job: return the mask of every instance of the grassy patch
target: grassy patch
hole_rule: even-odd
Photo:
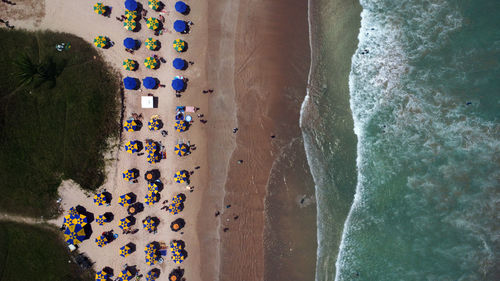
[[[72,179],[86,189],[95,189],[104,182],[104,160],[102,154],[106,150],[108,137],[116,137],[119,131],[119,84],[117,76],[106,64],[92,45],[75,36],[63,33],[15,31],[0,29],[0,66],[0,147],[0,176],[2,180],[0,187],[0,210],[28,215],[51,215],[58,187],[62,179]],[[62,52],[56,51],[55,46],[62,42],[71,42],[71,48]]]
[[[92,280],[92,273],[88,272],[82,273],[76,264],[73,263],[69,264],[70,255],[62,239],[55,239],[55,234],[53,230],[22,224],[6,222],[0,222],[0,280],[5,281],[42,280],[59,281],[69,281]]]

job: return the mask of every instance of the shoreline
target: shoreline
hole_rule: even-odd
[[[301,124],[308,161],[315,184],[317,204],[317,224],[318,228],[317,237],[318,247],[317,251],[316,280],[334,280],[336,268],[336,262],[345,221],[354,198],[357,181],[356,159],[357,155],[356,138],[350,104],[349,79],[352,57],[357,47],[360,22],[361,4],[356,0],[338,0],[332,1],[310,0],[310,27],[311,57],[312,61],[308,81],[308,93],[302,105]]]
[[[286,227],[308,216],[309,229],[315,231],[315,222],[313,202],[309,202],[314,192],[307,164],[298,170],[280,167],[292,159],[306,163],[299,122],[300,106],[305,94],[309,57],[302,55],[308,52],[307,19],[307,2],[295,6],[286,1],[269,3],[265,1],[232,1],[218,4],[232,23],[237,22],[237,30],[227,29],[217,29],[225,32],[223,38],[235,41],[234,66],[234,94],[237,112],[237,125],[225,119],[222,123],[225,127],[218,139],[236,143],[236,147],[229,146],[230,155],[228,165],[228,172],[224,187],[224,203],[219,205],[220,211],[227,211],[218,217],[220,244],[220,280],[263,280],[279,271],[285,280],[285,273],[291,269],[299,270],[295,263],[302,258],[305,263],[309,276],[314,275],[315,247],[314,234],[307,236],[298,235],[296,229]],[[290,241],[298,251],[290,255],[290,249],[279,242],[280,235],[296,234]],[[278,180],[283,177],[292,178],[297,172],[305,177],[296,185]],[[294,213],[291,217],[280,209],[281,204],[286,196],[287,204]],[[228,51],[222,54],[229,62],[233,53]],[[304,195],[309,203],[304,205],[299,204]],[[240,128],[236,134],[230,133],[233,127]],[[314,250],[305,256],[303,249]],[[226,161],[228,154],[224,154],[221,161]],[[243,160],[243,164],[237,164],[237,160]],[[227,205],[232,205],[228,210],[223,208]],[[282,256],[279,261],[273,257]],[[227,89],[231,90],[232,85],[227,85]],[[233,11],[238,4],[238,12]],[[298,148],[299,156],[295,154]],[[279,14],[272,12],[279,10]],[[222,230],[228,228],[227,233]]]

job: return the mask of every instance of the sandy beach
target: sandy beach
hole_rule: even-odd
[[[64,211],[79,204],[96,217],[106,212],[114,213],[114,221],[103,226],[92,223],[92,237],[80,245],[80,251],[85,253],[93,260],[97,271],[108,265],[118,273],[125,264],[136,265],[142,275],[154,267],[161,270],[160,280],[166,280],[170,270],[177,267],[168,259],[160,265],[148,266],[145,262],[143,250],[148,242],[184,239],[189,257],[180,265],[185,271],[186,280],[270,280],[271,275],[281,271],[280,279],[293,267],[302,277],[314,275],[315,253],[315,230],[314,187],[307,168],[298,122],[300,105],[305,94],[309,63],[307,23],[307,1],[295,1],[297,5],[291,5],[286,1],[214,1],[191,3],[191,12],[186,17],[176,13],[173,7],[176,1],[164,1],[167,33],[156,37],[142,20],[139,32],[128,31],[114,18],[124,12],[123,1],[110,0],[103,3],[113,8],[109,18],[95,14],[88,1],[47,0],[38,4],[39,13],[23,14],[10,22],[17,27],[32,30],[47,29],[75,34],[90,42],[98,35],[108,36],[116,45],[100,52],[104,58],[122,77],[129,76],[141,79],[148,75],[157,78],[167,87],[154,90],[124,91],[123,115],[126,119],[133,113],[142,114],[145,125],[139,132],[123,132],[119,145],[107,155],[107,179],[102,189],[114,195],[110,206],[95,206],[92,200],[93,194],[85,194],[71,181],[64,182],[59,191]],[[118,227],[119,220],[127,215],[125,208],[116,204],[120,195],[133,191],[137,196],[137,201],[142,202],[147,190],[147,183],[143,176],[146,170],[159,169],[164,186],[159,203],[149,206],[136,216],[139,233],[123,235]],[[146,162],[146,156],[129,155],[122,146],[127,140],[159,140],[166,148],[167,158],[152,166]],[[175,107],[180,105],[195,106],[208,122],[203,125],[195,115],[195,122],[187,132],[178,133],[173,130]],[[181,74],[189,79],[187,90],[177,99],[169,85],[172,78],[180,73],[172,68],[171,63],[176,56],[195,63]],[[161,49],[155,52],[142,47],[132,55],[124,51],[122,42],[128,36],[142,41],[151,36],[163,43]],[[187,195],[186,209],[175,217],[162,209],[161,202],[181,192]],[[188,157],[180,158],[174,155],[172,148],[178,139],[192,142],[197,148]],[[184,185],[173,183],[172,174],[181,169],[195,172],[191,177],[193,192],[187,191]],[[113,229],[119,235],[118,239],[100,249],[93,240],[103,232]],[[147,129],[147,122],[152,115],[159,115],[168,133],[167,137]],[[148,216],[157,216],[161,221],[156,235],[141,229],[141,220]],[[190,34],[180,35],[172,31],[172,24],[177,18],[193,21]],[[144,58],[155,54],[168,60],[155,71],[142,67]],[[159,99],[158,109],[140,109],[140,95],[152,94]],[[141,172],[137,183],[130,184],[122,179],[122,171],[135,167]],[[189,49],[180,55],[170,47],[176,37],[188,41]],[[179,217],[184,218],[187,223],[181,234],[170,231],[170,222]],[[119,256],[119,248],[130,242],[135,243],[137,251],[125,258]],[[122,69],[122,61],[127,58],[137,60],[141,66],[134,72]],[[287,234],[304,225],[309,229],[307,236]],[[147,7],[147,1],[140,0],[150,16],[158,14]],[[19,1],[17,9],[23,5],[29,6],[31,1]],[[208,88],[215,89],[214,93],[202,94]],[[62,217],[53,222],[62,225]],[[288,237],[285,243],[280,236]]]
[[[80,251],[86,253],[94,262],[96,271],[108,266],[114,269],[115,275],[127,264],[131,266],[136,265],[142,275],[154,268],[159,268],[162,274],[158,280],[167,280],[169,272],[177,266],[167,258],[161,265],[149,266],[145,263],[143,250],[147,243],[154,241],[168,242],[173,239],[181,239],[185,241],[188,258],[181,264],[187,280],[202,280],[200,269],[200,246],[196,230],[197,220],[203,194],[202,190],[207,188],[208,167],[207,162],[207,125],[202,124],[194,113],[194,123],[187,132],[178,133],[173,129],[176,106],[194,106],[201,109],[197,112],[210,122],[208,106],[208,95],[202,94],[202,90],[209,88],[205,69],[207,32],[206,17],[206,4],[198,3],[192,7],[189,15],[185,16],[176,12],[172,1],[165,1],[165,26],[167,30],[163,35],[153,36],[153,32],[147,29],[144,19],[141,23],[141,29],[137,32],[126,31],[123,27],[123,23],[116,20],[125,9],[122,1],[106,1],[104,4],[113,8],[110,17],[103,17],[93,12],[93,4],[86,1],[77,1],[47,0],[44,6],[45,12],[9,20],[17,28],[25,28],[29,30],[42,30],[47,29],[74,34],[91,43],[96,36],[101,35],[107,36],[116,44],[112,47],[101,51],[106,61],[119,72],[122,77],[129,76],[141,79],[148,75],[157,78],[167,87],[154,90],[124,91],[123,114],[125,118],[130,117],[132,113],[142,114],[144,127],[138,132],[123,132],[120,144],[109,153],[106,182],[101,189],[111,192],[113,199],[110,206],[95,206],[92,199],[93,194],[86,195],[70,182],[65,182],[60,188],[59,192],[64,210],[77,205],[83,206],[96,217],[106,212],[114,213],[114,220],[102,227],[93,222],[91,238],[80,244]],[[147,191],[147,184],[143,174],[150,169],[159,169],[164,186],[159,203],[145,207],[144,211],[136,215],[136,224],[132,227],[139,229],[139,233],[123,235],[118,227],[119,220],[127,216],[126,209],[118,204],[118,197],[129,192],[136,193],[138,202],[143,202]],[[143,142],[147,139],[159,140],[166,149],[167,157],[157,164],[151,165],[146,162],[146,155],[139,156],[130,154],[124,151],[123,144],[130,140],[139,140]],[[122,42],[127,36],[144,42],[148,37],[154,37],[162,43],[161,49],[155,52],[148,50],[143,46],[132,55],[125,51]],[[187,197],[184,211],[174,216],[161,209],[163,201],[179,193],[184,193]],[[188,157],[180,158],[173,153],[173,147],[178,140],[189,141],[197,147]],[[175,76],[180,74],[189,79],[187,89],[179,99],[170,87],[170,82]],[[193,192],[189,192],[183,184],[176,184],[172,178],[175,172],[181,169],[194,172],[190,179]],[[162,137],[159,131],[148,131],[147,123],[151,115],[159,115],[168,133],[168,137]],[[100,248],[93,242],[102,232],[112,230],[120,236],[106,247]],[[189,34],[182,35],[172,31],[172,24],[177,19],[191,20],[194,24]],[[142,229],[141,222],[147,216],[159,217],[160,223],[156,234],[149,233]],[[155,54],[168,60],[156,70],[151,70],[144,67],[142,63],[145,58]],[[158,98],[158,107],[153,109],[141,109],[140,96],[150,93]],[[137,183],[130,183],[122,180],[122,172],[133,167],[141,171]],[[176,56],[195,63],[181,73],[172,67],[172,61]],[[181,38],[189,43],[189,50],[180,54],[173,50],[170,43],[177,38]],[[170,230],[170,223],[178,217],[186,219],[186,227],[176,234]],[[130,242],[136,244],[136,251],[125,258],[119,256],[119,248]],[[127,58],[137,60],[140,65],[138,70],[134,72],[124,70],[121,63]],[[158,12],[152,11],[147,5],[147,1],[139,1],[148,12],[148,16],[159,16]],[[18,1],[16,8],[28,7],[29,1]],[[54,223],[62,225],[62,217]]]

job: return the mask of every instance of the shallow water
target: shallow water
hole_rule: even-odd
[[[348,162],[350,147],[336,124],[339,119],[331,116],[339,106],[339,91],[333,81],[338,81],[338,69],[329,65],[338,61],[339,53],[331,45],[344,43],[330,40],[340,27],[325,19],[328,13],[332,19],[340,17],[335,11],[338,0],[315,1],[324,14],[317,20],[322,26],[315,31],[322,47],[311,77],[312,93],[323,98],[307,104],[315,104],[317,117],[303,121],[331,120],[312,126],[315,130],[304,130],[310,165],[317,185],[318,207],[318,251],[317,280],[467,280],[494,280],[500,275],[498,203],[500,199],[500,103],[499,99],[500,73],[499,57],[500,51],[499,1],[418,0],[410,1],[388,0],[361,0],[363,8],[358,48],[353,56],[349,81],[350,103],[357,140],[356,156],[357,173],[356,194],[343,233],[337,261],[331,254],[338,252],[338,224],[350,194],[348,174],[338,174]]]
[[[345,227],[337,265],[336,280],[350,280],[356,277],[361,280],[493,280],[499,276],[498,205],[500,198],[500,126],[498,122],[500,112],[499,89],[500,66],[498,60],[500,51],[499,6],[498,1],[422,1],[371,0],[361,2],[363,8],[358,50],[353,58],[349,83],[355,131],[358,137],[357,157],[358,177],[356,197]]]

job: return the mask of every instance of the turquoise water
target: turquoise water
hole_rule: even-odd
[[[499,280],[500,274],[499,204],[500,198],[500,2],[489,0],[465,1],[451,0],[415,1],[385,0],[361,0],[363,9],[358,49],[353,57],[349,84],[355,132],[358,138],[357,155],[358,178],[355,199],[345,226],[337,262],[336,280]]]
[[[316,280],[500,280],[500,79],[500,0],[412,0],[360,0],[363,9],[358,47],[352,59],[349,81],[350,104],[357,141],[356,163],[357,171],[356,193],[338,245],[334,217],[336,209],[350,200],[339,197],[339,186],[344,186],[341,175],[335,176],[342,164],[333,163],[335,151],[326,149],[318,150],[306,145],[317,187],[318,207],[318,260]],[[316,142],[320,148],[337,143],[339,136],[332,126],[324,124],[304,138],[311,143]],[[333,72],[324,72],[317,80],[328,81]],[[328,85],[320,95],[335,95]],[[322,98],[333,108],[336,99]],[[332,7],[327,1],[318,1],[328,10]],[[329,60],[328,54],[321,53],[325,61]],[[333,259],[330,253],[338,253]],[[328,26],[321,31],[327,33]]]

